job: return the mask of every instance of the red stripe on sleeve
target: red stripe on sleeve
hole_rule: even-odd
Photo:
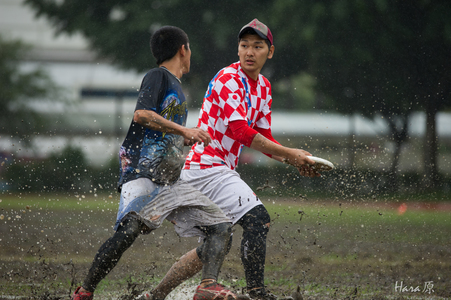
[[[232,134],[232,138],[242,144],[248,147],[250,147],[251,143],[255,136],[258,132],[252,128],[249,127],[246,121],[242,120],[237,120],[229,123],[229,128]]]

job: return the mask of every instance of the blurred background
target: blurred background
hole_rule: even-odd
[[[150,35],[162,25],[173,25],[184,29],[189,36],[192,53],[191,72],[181,79],[189,102],[188,126],[195,126],[204,93],[211,78],[222,68],[237,61],[237,35],[242,26],[256,18],[268,25],[274,35],[275,55],[261,72],[272,82],[273,100],[273,134],[282,145],[306,149],[314,155],[331,160],[338,169],[314,180],[298,178],[295,172],[249,149],[244,150],[238,171],[254,189],[266,184],[277,190],[279,195],[309,195],[351,197],[422,197],[429,201],[449,200],[451,163],[451,2],[444,0],[391,1],[387,0],[285,1],[266,0],[244,5],[242,1],[206,1],[90,0],[0,0],[0,189],[3,194],[57,192],[114,192],[119,169],[117,153],[131,121],[141,80],[146,71],[156,66],[149,48]],[[284,189],[287,179],[293,180],[289,190]]]

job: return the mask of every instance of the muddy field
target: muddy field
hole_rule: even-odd
[[[299,199],[262,199],[272,216],[272,226],[269,234],[266,279],[267,286],[273,293],[290,295],[299,285],[305,299],[447,299],[451,297],[451,212],[446,204],[423,206],[414,204],[366,202],[310,201]],[[69,295],[82,280],[99,246],[113,233],[112,228],[116,214],[116,196],[77,197],[45,196],[9,196],[0,196],[0,277],[0,299],[69,299]],[[177,237],[170,224],[166,223],[163,227],[149,235],[141,236],[123,257],[118,265],[98,287],[95,299],[129,299],[145,290],[151,289],[177,258],[198,245],[197,239],[181,239]],[[239,291],[244,287],[243,272],[239,258],[240,227],[235,227],[233,246],[223,266],[220,277],[221,281]],[[173,292],[171,299],[193,299],[190,290],[198,283],[196,278],[186,285],[189,296],[181,296],[181,290]]]

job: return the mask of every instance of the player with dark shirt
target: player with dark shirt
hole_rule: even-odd
[[[161,226],[164,219],[171,221],[174,225],[176,231],[181,237],[200,236],[204,238],[204,251],[200,254],[203,265],[201,283],[194,294],[194,299],[238,299],[238,297],[217,282],[218,274],[225,255],[225,249],[230,237],[231,222],[220,209],[207,197],[178,177],[184,162],[182,151],[184,144],[202,143],[207,146],[211,140],[208,133],[198,128],[186,128],[187,109],[185,96],[182,91],[180,77],[189,72],[191,52],[188,37],[184,31],[177,27],[165,26],[156,31],[151,39],[151,49],[159,67],[149,71],[143,79],[133,119],[126,137],[120,149],[120,176],[118,188],[121,195],[114,235],[101,246],[96,255],[82,286],[77,288],[72,297],[75,300],[91,300],[98,283],[115,267],[123,253],[129,248],[140,234],[147,234]]]

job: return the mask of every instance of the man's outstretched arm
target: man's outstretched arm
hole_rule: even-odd
[[[205,147],[210,143],[211,139],[209,134],[203,130],[199,128],[188,128],[166,119],[155,112],[151,110],[136,110],[134,114],[133,120],[137,123],[141,125],[150,129],[162,132],[171,133],[179,135],[185,137],[185,144],[192,144],[196,142],[203,143]]]
[[[271,155],[273,159],[295,166],[299,171],[302,176],[316,177],[321,175],[312,168],[310,166],[315,164],[315,162],[307,157],[312,155],[305,150],[286,147],[276,143],[263,136],[255,130],[249,127],[245,121],[239,120],[230,122],[229,126],[235,139],[239,142],[250,148],[266,154]]]

